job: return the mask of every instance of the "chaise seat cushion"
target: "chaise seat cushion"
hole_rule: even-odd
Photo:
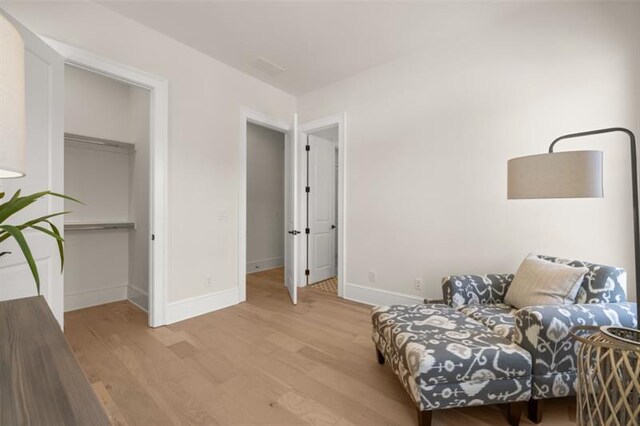
[[[517,309],[509,305],[502,303],[488,305],[482,305],[478,304],[459,307],[458,310],[465,315],[487,326],[497,334],[511,341],[515,333],[515,316]]]
[[[444,304],[427,304],[411,306],[381,306],[373,309],[372,314],[374,344],[387,360],[420,411],[474,405],[494,404],[528,400],[530,396],[531,357],[529,353],[507,339],[495,333],[483,324]]]

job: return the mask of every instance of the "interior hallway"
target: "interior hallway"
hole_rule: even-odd
[[[331,294],[311,289],[300,289],[298,306],[293,306],[283,285],[282,268],[249,275],[247,279],[247,302],[203,316],[157,329],[147,328],[145,312],[126,301],[65,313],[65,333],[83,369],[115,425],[226,425],[235,424],[254,425],[416,425],[415,408],[389,367],[377,365],[370,335],[369,306],[340,299]],[[492,406],[437,411],[434,415],[434,425],[506,425],[506,407]],[[571,398],[549,402],[545,407],[543,425],[557,426],[575,424],[575,401]],[[521,424],[533,424],[524,417]]]

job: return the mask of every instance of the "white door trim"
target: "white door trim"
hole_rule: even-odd
[[[306,134],[321,130],[338,125],[338,151],[339,149],[338,171],[338,245],[337,243],[338,255],[337,276],[338,280],[338,297],[344,297],[345,282],[346,276],[346,245],[347,225],[345,221],[347,203],[346,199],[347,161],[346,113],[339,113],[299,125],[299,133],[301,134],[300,143],[306,143]],[[306,165],[303,161],[300,168],[301,176],[306,173]],[[303,208],[299,209],[302,219],[306,213],[304,204]],[[299,256],[301,262],[304,262],[305,256]],[[300,278],[299,282],[303,285],[304,280]],[[304,266],[299,270],[304,271]]]
[[[238,302],[244,302],[246,299],[246,235],[247,211],[247,123],[251,123],[255,124],[288,134],[291,129],[290,123],[281,121],[260,112],[254,111],[241,106],[239,116],[239,192],[238,215],[238,286],[239,290],[238,297]]]
[[[167,80],[110,60],[58,41],[42,37],[53,49],[63,56],[66,64],[110,77],[132,85],[147,89],[151,92],[150,105],[150,186],[150,233],[156,237],[150,245],[150,253],[149,270],[150,274],[149,295],[149,326],[156,327],[166,324],[168,265],[168,222],[167,218],[168,122],[168,84]]]

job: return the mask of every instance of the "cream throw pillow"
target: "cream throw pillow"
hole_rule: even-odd
[[[573,304],[583,278],[588,271],[587,267],[576,267],[550,262],[539,258],[534,254],[529,254],[522,262],[505,296],[505,302],[517,308],[539,305],[556,305]]]

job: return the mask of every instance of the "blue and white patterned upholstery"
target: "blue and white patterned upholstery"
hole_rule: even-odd
[[[470,275],[448,276],[444,278],[442,283],[443,297],[446,303],[453,307],[457,307],[474,304],[495,304],[504,302],[504,297],[513,279],[514,274],[488,274],[486,275]]]
[[[479,322],[444,304],[426,304],[411,306],[379,306],[372,310],[373,341],[390,365],[413,400],[420,411],[466,406],[504,403],[529,400],[531,393],[531,355],[508,339],[500,336]]]
[[[496,304],[476,304],[459,307],[458,310],[467,316],[487,326],[497,334],[507,339],[511,340],[515,332],[515,314],[517,309],[509,305],[502,303]]]
[[[625,291],[627,274],[624,269],[612,266],[600,265],[582,261],[564,259],[548,256],[538,255],[539,258],[552,262],[575,267],[586,267],[588,270],[584,277],[574,303],[607,303],[624,302],[626,299]]]
[[[569,330],[576,325],[613,325],[636,328],[636,304],[623,302],[621,303],[589,304],[578,304],[558,306],[538,306],[528,307],[518,310],[515,315],[516,326],[513,341],[532,355],[533,369],[532,373],[533,383],[532,395],[534,399],[541,399],[571,395],[575,393],[577,370],[577,342],[569,336]]]
[[[503,274],[448,276],[443,279],[443,295],[446,302],[453,307],[488,326],[501,335],[511,339],[531,354],[533,363],[532,380],[532,394],[534,399],[539,399],[570,395],[575,393],[576,364],[576,344],[569,335],[569,329],[575,325],[611,325],[634,327],[637,321],[635,304],[625,302],[626,272],[620,268],[547,256],[538,256],[546,260],[578,267],[583,266],[588,268],[576,298],[576,304],[557,306],[541,306],[527,307],[517,310],[504,305],[504,297],[513,278],[513,274]]]

